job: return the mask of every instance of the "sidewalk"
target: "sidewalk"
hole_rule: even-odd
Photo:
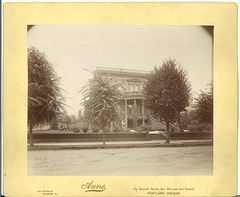
[[[117,148],[136,148],[157,147],[174,147],[205,146],[211,146],[214,144],[209,140],[173,140],[168,144],[165,143],[165,140],[154,140],[150,141],[136,141],[106,142],[104,146],[102,142],[78,142],[60,143],[62,142],[56,143],[36,143],[35,142],[34,147],[30,147],[28,143],[28,150],[60,150],[81,149],[96,149]]]

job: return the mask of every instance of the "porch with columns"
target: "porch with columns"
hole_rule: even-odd
[[[135,129],[138,126],[143,126],[145,125],[147,120],[148,120],[149,109],[146,107],[144,99],[136,98],[128,98],[130,99],[125,99],[125,115],[127,123],[125,124],[127,128]]]

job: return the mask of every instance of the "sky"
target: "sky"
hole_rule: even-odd
[[[78,110],[82,108],[81,104],[81,93],[78,92],[84,84],[92,77],[91,73],[84,70],[85,69],[92,71],[99,67],[107,67],[151,71],[154,66],[161,66],[163,61],[167,58],[173,58],[187,71],[192,90],[192,94],[195,96],[202,90],[206,89],[208,84],[212,81],[212,69],[213,55],[212,37],[211,33],[201,26],[187,26],[135,25],[63,25],[38,25],[32,27],[28,32],[28,47],[35,47],[46,54],[49,61],[52,62],[57,73],[61,78],[61,86],[67,93],[66,105],[70,106],[66,109],[69,115],[73,115],[77,116]]]

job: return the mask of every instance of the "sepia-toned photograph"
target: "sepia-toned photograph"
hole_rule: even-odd
[[[27,25],[28,96],[27,141],[27,176],[213,176],[213,146],[214,142],[213,117],[213,26],[180,25],[53,25]]]

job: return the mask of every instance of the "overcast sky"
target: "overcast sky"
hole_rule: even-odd
[[[46,54],[48,58],[55,66],[55,70],[61,78],[62,87],[68,92],[66,103],[71,107],[67,109],[69,115],[73,114],[77,115],[78,111],[81,107],[81,94],[78,92],[85,83],[92,77],[91,74],[83,70],[83,67],[93,71],[97,67],[106,67],[130,69],[151,71],[155,65],[161,66],[164,59],[169,58],[175,58],[188,73],[189,80],[191,83],[192,91],[196,93],[205,89],[212,79],[212,36],[206,29],[200,26],[133,26],[93,25],[38,25],[31,28],[28,32],[28,47],[34,46]]]

